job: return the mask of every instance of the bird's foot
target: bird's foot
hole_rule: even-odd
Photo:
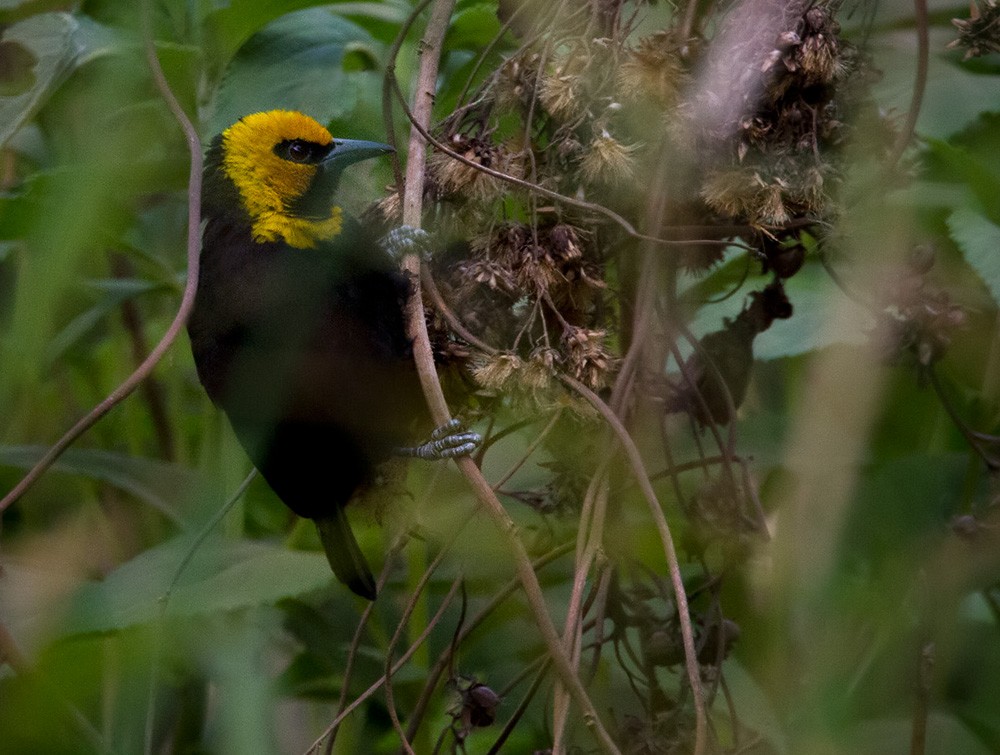
[[[448,423],[436,429],[432,432],[430,440],[416,447],[403,447],[395,449],[398,455],[419,458],[425,460],[437,460],[454,458],[471,455],[478,448],[482,441],[481,437],[478,433],[470,432],[463,430],[461,421],[457,419],[451,419]]]
[[[389,231],[380,241],[380,245],[393,260],[398,261],[407,254],[417,254],[424,258],[429,256],[431,248],[431,234],[420,228],[407,225],[403,225]]]

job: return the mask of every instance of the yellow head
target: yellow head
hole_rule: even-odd
[[[243,206],[250,218],[253,238],[260,242],[283,241],[293,247],[310,248],[339,234],[342,229],[342,211],[333,198],[340,173],[345,166],[356,161],[391,151],[389,147],[371,142],[334,139],[329,131],[312,118],[294,111],[274,110],[246,116],[221,133],[221,170],[236,188]]]

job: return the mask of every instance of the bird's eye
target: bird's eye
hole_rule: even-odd
[[[287,151],[288,159],[295,162],[306,162],[310,160],[311,155],[311,151],[306,144],[298,140],[293,140],[288,144]]]

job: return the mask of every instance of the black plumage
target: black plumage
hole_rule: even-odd
[[[254,236],[253,219],[227,165],[225,140],[217,136],[207,155],[202,210],[206,220],[196,302],[188,327],[199,378],[213,401],[225,411],[239,440],[267,483],[296,514],[316,520],[329,562],[337,577],[360,596],[375,598],[375,583],[342,510],[355,493],[372,482],[376,466],[408,440],[423,406],[404,323],[403,308],[410,286],[391,258],[357,221],[343,214],[341,232],[299,249],[280,239],[268,242]],[[301,208],[323,206],[314,194],[335,191],[337,178],[319,169],[306,194],[288,198],[289,212],[303,218]],[[325,206],[329,213],[333,197],[327,196]]]

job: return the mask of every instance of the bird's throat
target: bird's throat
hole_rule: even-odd
[[[281,211],[265,211],[253,219],[251,229],[254,240],[258,242],[268,242],[283,241],[292,247],[304,249],[316,247],[319,242],[331,240],[341,233],[343,225],[342,209],[338,206],[332,206],[328,217],[320,219],[298,217]]]

